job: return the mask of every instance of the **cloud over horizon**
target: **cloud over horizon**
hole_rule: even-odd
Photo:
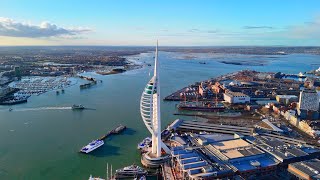
[[[274,29],[274,27],[268,26],[245,26],[242,28],[247,29]]]
[[[303,24],[292,26],[288,27],[293,38],[301,39],[308,38],[320,38],[320,16],[316,16],[313,21],[307,22],[306,22]]]
[[[12,19],[8,18],[0,17],[0,36],[17,37],[39,38],[48,37],[73,37],[77,35],[85,33],[93,31],[92,30],[88,28],[76,27],[78,28],[71,28],[59,27],[55,24],[45,21],[43,22],[39,25],[34,25],[25,23],[17,22]]]

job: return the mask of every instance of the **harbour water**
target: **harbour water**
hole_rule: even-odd
[[[105,76],[89,74],[104,81],[88,89],[80,90],[78,84],[65,89],[65,93],[57,95],[54,90],[38,96],[33,96],[28,99],[28,103],[12,106],[13,111],[9,112],[9,106],[0,106],[0,179],[30,179],[34,180],[41,179],[53,180],[60,179],[88,179],[89,175],[105,177],[107,163],[112,164],[114,170],[133,163],[140,164],[140,155],[136,148],[138,143],[149,134],[140,117],[139,106],[140,97],[143,89],[150,78],[153,66],[147,66],[141,69],[134,70],[119,74]],[[264,56],[250,57],[248,61],[264,60],[265,66],[235,65],[219,63],[215,58],[200,57],[192,60],[182,60],[178,58],[179,54],[175,53],[159,52],[161,91],[163,97],[194,82],[207,79],[231,72],[244,69],[252,69],[260,71],[280,71],[286,73],[296,74],[318,68],[320,56],[297,54],[269,58]],[[120,124],[126,125],[127,129],[122,135],[112,136],[106,139],[104,146],[88,155],[78,153],[79,149],[95,138],[99,137]],[[161,106],[163,127],[178,117],[173,115],[176,111],[174,102],[162,102]],[[129,58],[141,62],[152,63],[154,54],[149,52]],[[72,104],[81,104],[91,109],[80,111],[71,111]],[[240,58],[246,59],[246,57],[226,56],[229,61],[236,61]],[[206,61],[206,64],[200,64],[200,62]]]

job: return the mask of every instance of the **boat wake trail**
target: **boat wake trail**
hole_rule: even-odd
[[[73,108],[71,107],[41,107],[37,108],[25,108],[17,109],[13,109],[13,111],[34,111],[49,110],[70,110]]]

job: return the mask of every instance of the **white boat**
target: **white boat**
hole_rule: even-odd
[[[150,137],[148,137],[146,138],[138,144],[137,149],[142,149],[149,145],[150,145],[150,144],[152,140]]]
[[[104,141],[102,140],[95,140],[91,142],[87,145],[83,147],[80,151],[81,152],[85,153],[87,154],[96,149],[102,146],[103,144],[104,146]]]
[[[105,179],[94,177],[93,178],[91,174],[88,180],[105,180]]]
[[[73,106],[72,104],[72,109],[75,110],[81,110],[86,108],[84,106],[80,104],[78,105],[74,104]]]
[[[136,165],[132,165],[125,167],[121,169],[116,170],[116,175],[128,176],[132,176],[143,175],[147,174],[147,171],[144,169]]]
[[[306,74],[305,76],[301,71],[298,75],[299,78],[306,78]]]

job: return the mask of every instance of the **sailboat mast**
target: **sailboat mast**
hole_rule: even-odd
[[[109,173],[111,173],[110,177],[113,178],[112,169],[112,163],[111,165],[111,172]]]
[[[108,166],[108,162],[107,164],[107,174],[106,179],[108,180],[109,178],[109,173]]]

